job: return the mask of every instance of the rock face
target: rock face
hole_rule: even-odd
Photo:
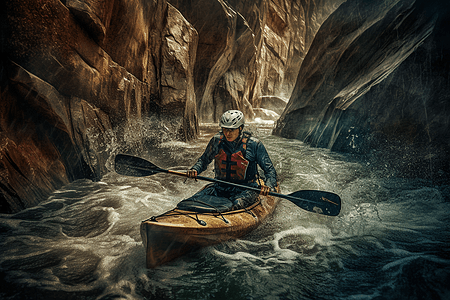
[[[107,170],[107,161],[127,137],[126,128],[132,127],[133,132],[141,131],[139,120],[152,117],[156,124],[171,119],[169,127],[173,135],[183,139],[195,137],[198,131],[193,81],[193,71],[197,40],[197,32],[182,16],[178,11],[164,1],[88,1],[8,1],[2,1],[2,39],[0,125],[0,212],[14,212],[33,205],[45,199],[50,192],[73,180],[80,178],[99,179]]]
[[[135,0],[64,0],[60,1],[40,0],[6,0],[1,2],[1,35],[0,170],[0,212],[14,212],[33,205],[46,198],[50,192],[75,179],[84,178],[98,179],[107,172],[114,154],[119,151],[139,154],[148,145],[165,138],[186,140],[197,137],[199,122],[215,122],[225,109],[240,108],[252,119],[255,115],[253,108],[281,109],[276,103],[286,104],[278,97],[289,97],[299,69],[315,33],[325,19],[343,0],[295,1],[269,0],[247,1],[199,0],[195,1]]]
[[[113,0],[109,1],[97,0],[5,0],[0,3],[1,54],[0,63],[0,212],[15,212],[45,200],[49,193],[74,180],[81,178],[99,179],[112,168],[112,159],[117,152],[141,153],[150,145],[165,139],[189,140],[197,137],[199,122],[215,122],[226,109],[241,109],[249,120],[256,117],[274,119],[281,115],[275,133],[286,137],[301,139],[315,146],[357,153],[367,152],[375,146],[402,152],[406,144],[417,153],[408,165],[427,162],[429,166],[439,165],[448,155],[449,144],[448,83],[449,66],[448,11],[445,1],[403,0],[376,1],[364,0],[228,0]]]
[[[169,0],[199,32],[199,38],[194,78],[199,117],[202,122],[217,122],[222,113],[228,109],[241,109],[251,120],[254,115],[253,107],[260,108],[262,96],[273,96],[285,98],[290,96],[302,62],[315,34],[326,17],[344,1],[337,0],[305,1],[266,0],[250,1],[235,0],[227,1],[195,0],[197,1]]]
[[[274,133],[289,138],[299,139],[318,147],[324,147],[334,150],[355,153],[368,153],[373,150],[380,152],[380,158],[406,176],[437,177],[449,170],[450,128],[450,90],[448,82],[450,68],[449,21],[449,10],[446,3],[439,1],[379,1],[353,0],[342,4],[322,25],[303,63],[294,91]]]

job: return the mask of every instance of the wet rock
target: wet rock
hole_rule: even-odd
[[[75,97],[70,100],[70,112],[72,119],[73,133],[73,137],[76,147],[79,151],[80,155],[79,159],[84,162],[92,175],[90,176],[95,180],[100,180],[102,174],[107,173],[106,162],[110,156],[110,144],[116,138],[112,128],[108,115],[104,112],[88,103],[87,101]]]
[[[289,97],[294,85],[301,64],[317,30],[326,18],[343,1],[268,1],[264,0],[254,1],[209,1],[201,0],[188,2],[184,1],[170,0],[171,4],[175,6],[198,31],[199,38],[195,70],[195,86],[201,122],[215,122],[226,109],[241,109],[250,119],[254,115],[253,108],[259,108],[259,98],[263,95]],[[208,12],[199,14],[198,10]]]
[[[106,29],[102,21],[99,16],[99,13],[95,11],[102,6],[100,1],[96,0],[92,1],[67,0],[63,1],[72,13],[79,21],[82,25],[92,36],[94,40],[101,43],[104,39],[106,34]]]
[[[0,164],[4,185],[0,186],[5,201],[2,208],[6,212],[13,212],[35,205],[44,199],[54,190],[77,178],[87,178],[98,179],[106,170],[104,164],[110,153],[105,153],[106,143],[111,140],[112,130],[108,118],[100,111],[74,98],[72,99],[61,94],[51,85],[30,73],[18,65],[11,62],[7,67],[10,84],[4,95],[9,101],[2,102],[4,110],[3,120],[8,132],[3,132],[1,153],[3,158]]]
[[[107,172],[108,161],[117,149],[138,153],[158,141],[169,137],[183,140],[196,138],[199,122],[216,121],[225,109],[240,108],[251,119],[260,103],[259,96],[267,94],[283,94],[286,86],[292,85],[307,49],[321,22],[339,5],[340,1],[295,1],[291,3],[262,0],[252,3],[241,1],[226,2],[221,0],[171,1],[116,0],[107,2],[96,0],[30,1],[7,1],[2,2],[2,51],[7,54],[1,58],[1,87],[0,136],[1,212],[14,212],[35,205],[48,196],[50,192],[76,179],[85,178],[97,180]]]
[[[150,116],[163,128],[170,128],[172,136],[182,139],[194,138],[198,132],[193,81],[193,70],[196,46],[196,32],[176,10],[164,1],[87,1],[66,0],[61,2],[45,1],[7,1],[2,3],[2,36],[0,126],[0,212],[16,212],[36,204],[45,199],[54,190],[78,178],[86,178],[97,180],[107,172],[107,162],[117,145],[124,140],[124,131],[132,122],[134,131],[141,131],[143,122],[137,122]],[[163,123],[171,119],[178,120],[167,126]]]
[[[215,68],[216,63],[226,50],[227,42],[227,34],[232,35],[233,33],[232,28],[228,29],[229,25],[229,20],[231,17],[227,16],[220,1],[200,0],[196,1],[169,1],[187,20],[198,31],[198,44],[195,61],[195,75],[194,79],[195,91],[198,102],[199,112],[209,109],[203,113],[209,115],[214,112],[214,106],[201,100],[203,94],[211,95],[214,86],[221,77],[217,78],[220,73],[217,66]]]
[[[278,114],[275,112],[274,111],[261,108],[255,108],[254,110],[253,108],[254,114],[254,118],[259,118],[265,120],[270,120],[275,121],[279,118],[279,114]]]
[[[174,139],[187,140],[197,137],[199,122],[216,122],[225,109],[240,108],[250,121],[254,116],[276,118],[267,114],[267,110],[282,115],[275,132],[286,137],[301,139],[319,147],[361,153],[395,137],[399,144],[409,141],[427,151],[424,159],[442,157],[448,153],[441,140],[446,138],[448,118],[438,111],[447,111],[445,82],[448,75],[445,45],[432,36],[446,17],[435,18],[426,1],[389,1],[384,5],[367,0],[339,1],[331,0],[309,1],[224,1],[220,0],[172,1],[115,0],[17,1],[2,1],[2,44],[0,106],[0,211],[15,212],[45,200],[50,192],[76,179],[85,178],[97,180],[111,169],[111,156],[122,150],[138,155],[159,141]],[[421,91],[432,91],[425,96],[406,84],[422,80],[422,73],[433,80],[420,83]],[[403,95],[403,102],[389,101],[391,92]],[[424,54],[428,60],[418,62]],[[283,100],[291,97],[287,107]]]
[[[259,100],[259,107],[262,108],[274,111],[275,112],[280,115],[282,114],[286,106],[289,99],[284,99],[279,97],[273,96],[261,96]]]
[[[173,6],[168,4],[167,23],[163,31],[164,38],[162,45],[161,87],[161,105],[167,113],[182,122],[180,128],[182,137],[189,139],[196,137],[198,133],[198,121],[196,115],[197,107],[194,86],[194,75],[195,56],[197,48],[198,35],[197,32]]]
[[[304,61],[293,93],[285,110],[280,119],[274,132],[284,137],[300,139],[315,146],[353,153],[367,153],[377,149],[381,159],[386,158],[388,164],[397,164],[399,172],[409,175],[432,176],[445,169],[449,169],[447,156],[449,151],[448,84],[444,78],[448,78],[449,67],[448,60],[449,47],[447,42],[448,30],[448,9],[439,1],[389,1],[380,6],[379,2],[357,0],[344,3],[330,16],[320,29]]]

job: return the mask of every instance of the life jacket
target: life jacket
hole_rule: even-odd
[[[215,174],[216,178],[222,180],[237,183],[246,183],[250,181],[246,178],[247,176],[247,170],[250,162],[245,158],[245,155],[247,147],[247,142],[251,135],[250,133],[244,132],[239,147],[233,151],[228,148],[223,141],[224,136],[222,133],[219,140],[218,150],[219,149],[218,153],[215,157]]]

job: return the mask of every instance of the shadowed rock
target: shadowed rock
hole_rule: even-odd
[[[449,128],[448,105],[449,86],[442,78],[448,78],[449,67],[448,62],[448,38],[448,9],[438,1],[431,2],[419,1],[390,1],[381,3],[374,1],[356,0],[346,2],[331,15],[319,30],[301,69],[296,86],[284,113],[278,121],[275,133],[284,137],[300,139],[314,146],[355,153],[368,153],[373,149],[382,151],[381,158],[393,167],[398,166],[402,174],[410,176],[438,176],[439,172],[449,169],[447,156],[450,145],[448,137]]]

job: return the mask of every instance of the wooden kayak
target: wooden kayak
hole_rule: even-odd
[[[194,249],[215,244],[231,239],[240,238],[254,229],[268,216],[273,212],[280,198],[287,199],[304,210],[328,216],[337,216],[341,209],[341,200],[339,196],[333,193],[313,190],[302,190],[286,195],[280,194],[277,186],[277,192],[270,192],[268,196],[259,196],[257,202],[245,209],[231,211],[231,202],[227,199],[220,201],[210,197],[213,201],[202,204],[208,204],[208,209],[200,205],[201,201],[190,198],[180,202],[176,208],[161,215],[142,221],[140,231],[146,251],[146,261],[147,267],[152,268],[174,259]],[[144,159],[124,154],[118,154],[115,158],[115,169],[118,174],[137,177],[144,177],[160,173],[167,173],[187,177],[187,173],[163,169]],[[207,177],[197,176],[197,179],[219,184],[224,184],[259,192],[258,188],[245,186]],[[196,202],[188,206],[187,202]]]
[[[161,215],[142,221],[140,231],[144,246],[146,250],[146,264],[147,268],[153,268],[170,261],[198,248],[220,243],[225,241],[242,237],[258,227],[274,210],[279,201],[277,197],[260,195],[255,203],[245,209],[235,210],[220,213],[216,212],[199,213],[176,208]]]

